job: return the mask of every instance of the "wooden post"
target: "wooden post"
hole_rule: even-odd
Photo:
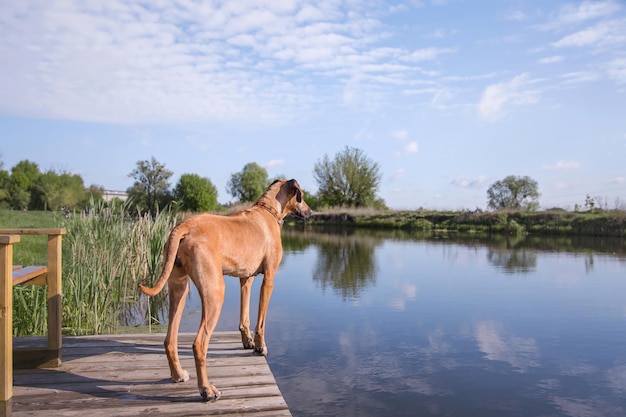
[[[50,364],[53,368],[61,365],[62,331],[62,238],[62,234],[50,234],[48,237],[48,268],[47,281],[48,337],[48,348],[49,350],[58,352],[56,356],[56,363]]]
[[[20,237],[16,235],[0,235],[0,414],[7,416],[11,416],[11,401],[13,394],[13,386],[12,321],[12,289],[13,243],[20,242]]]
[[[35,274],[31,277],[20,281],[27,285],[36,284],[47,284],[47,313],[48,334],[47,347],[43,349],[22,349],[13,354],[13,366],[18,368],[31,367],[37,367],[46,368],[57,367],[61,365],[62,332],[62,235],[67,233],[63,228],[24,229],[17,228],[13,229],[0,229],[0,235],[48,235],[47,260],[47,265],[41,274]],[[12,272],[10,272],[9,285],[17,283],[12,278]]]

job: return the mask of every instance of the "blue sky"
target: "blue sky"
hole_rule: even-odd
[[[346,0],[134,1],[6,0],[0,10],[0,154],[6,170],[25,158],[37,163],[41,170],[54,169],[81,174],[86,184],[122,191],[133,184],[128,175],[140,160],[155,158],[173,172],[172,186],[184,172],[208,177],[217,187],[222,204],[232,199],[225,189],[228,178],[250,161],[265,167],[271,177],[281,175],[297,179],[306,190],[316,192],[313,165],[326,154],[332,157],[347,146],[359,148],[380,166],[383,175],[379,195],[394,209],[485,209],[487,187],[508,175],[527,175],[539,182],[541,208],[582,206],[588,193],[610,208],[626,204],[626,3],[622,1],[496,1],[470,0],[358,1]]]

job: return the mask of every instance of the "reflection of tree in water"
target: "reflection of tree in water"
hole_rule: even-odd
[[[380,240],[357,235],[328,235],[317,241],[319,252],[317,264],[313,273],[313,280],[319,283],[324,290],[330,286],[336,293],[340,293],[344,299],[349,298],[358,298],[360,291],[368,286],[376,284],[376,273],[375,248]]]
[[[519,273],[524,274],[532,272],[536,269],[537,263],[537,251],[523,247],[514,247],[517,246],[508,241],[505,247],[499,246],[490,246],[487,254],[487,258],[490,263],[497,268],[501,269],[510,274]]]
[[[320,248],[320,255],[314,277],[324,288],[330,285],[345,297],[358,295],[360,289],[375,282],[375,264],[374,255],[375,247],[387,239],[403,241],[426,241],[434,245],[446,245],[453,244],[476,248],[487,248],[487,258],[491,265],[510,274],[528,274],[536,269],[538,255],[545,252],[570,254],[576,257],[584,257],[584,267],[587,272],[593,269],[595,257],[605,255],[616,259],[620,262],[626,263],[626,242],[620,238],[601,238],[585,236],[543,236],[509,235],[443,234],[418,232],[398,229],[354,229],[298,227],[300,228],[284,228],[282,236],[285,251],[301,252],[312,244]]]
[[[594,264],[594,257],[593,253],[587,253],[585,257],[585,269],[587,273],[591,272],[593,270]]]

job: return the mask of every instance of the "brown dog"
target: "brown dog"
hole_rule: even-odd
[[[223,275],[238,277],[241,285],[240,330],[244,347],[263,355],[268,355],[264,337],[266,313],[274,285],[274,277],[282,258],[281,231],[284,217],[290,214],[305,218],[311,216],[311,210],[303,200],[302,191],[297,181],[275,181],[252,207],[229,216],[201,214],[187,218],[172,230],[164,247],[164,263],[163,270],[155,286],[151,288],[140,286],[142,293],[152,296],[160,292],[167,281],[169,292],[169,328],[164,343],[173,382],[183,382],[189,380],[189,375],[181,366],[178,355],[178,330],[189,288],[189,278],[193,281],[199,293],[202,305],[202,316],[199,330],[193,345],[194,355],[200,394],[205,401],[218,399],[221,394],[208,380],[206,369],[206,356],[210,338],[219,318],[224,300],[225,284]],[[260,292],[258,319],[253,340],[250,330],[249,305],[253,277],[261,272],[264,276]]]

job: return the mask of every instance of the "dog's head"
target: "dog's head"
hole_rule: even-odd
[[[281,189],[279,193],[286,197],[283,203],[283,212],[287,214],[291,214],[304,219],[311,217],[312,211],[303,198],[303,193],[301,187],[295,179],[290,179],[292,180],[284,181],[281,185]]]

